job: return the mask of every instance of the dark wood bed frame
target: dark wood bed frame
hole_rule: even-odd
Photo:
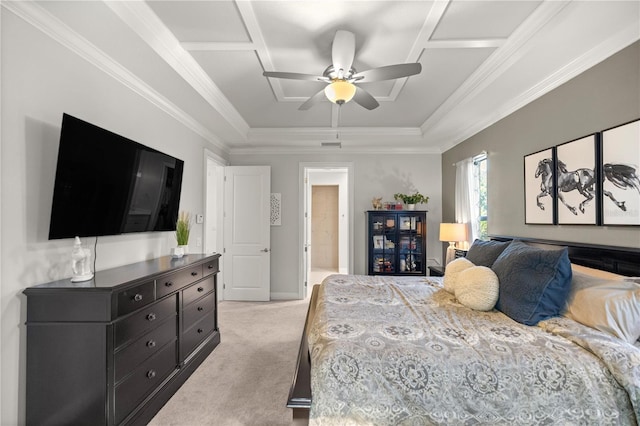
[[[628,276],[640,277],[640,248],[630,248],[591,244],[503,236],[491,236],[491,240],[502,241],[509,241],[515,239],[522,240],[533,246],[548,249],[559,249],[563,247],[568,247],[569,255],[571,262],[580,265]],[[312,399],[310,377],[311,364],[307,339],[308,329],[315,315],[319,284],[313,286],[306,319],[300,344],[297,363],[286,407],[293,408],[293,419],[308,419]]]

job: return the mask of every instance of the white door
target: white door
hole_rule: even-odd
[[[270,297],[270,166],[229,166],[225,168],[224,238],[225,242],[223,255],[225,272],[223,290],[225,300],[252,301],[268,301]]]

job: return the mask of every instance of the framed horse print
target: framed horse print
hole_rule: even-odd
[[[602,201],[601,199],[603,225],[640,225],[640,119],[635,121],[606,130],[602,132]]]
[[[556,224],[556,199],[554,187],[555,163],[555,148],[550,148],[524,156],[524,187],[525,209],[525,224]]]
[[[558,224],[582,224],[595,225],[599,224],[598,218],[597,171],[597,134],[590,135],[556,146],[556,173],[555,177],[557,196],[557,212]]]

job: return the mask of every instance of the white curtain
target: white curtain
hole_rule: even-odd
[[[467,158],[456,163],[455,200],[455,218],[457,223],[463,223],[467,224],[467,243],[460,243],[460,247],[467,249],[479,234],[479,211],[478,207],[479,203],[478,189],[477,186],[478,179],[474,177],[475,166],[473,158]]]

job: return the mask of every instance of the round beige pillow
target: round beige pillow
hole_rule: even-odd
[[[443,283],[445,290],[453,294],[455,291],[455,287],[457,279],[459,273],[467,269],[475,266],[472,262],[463,257],[455,259],[446,265]]]
[[[482,266],[475,266],[461,271],[457,276],[455,286],[455,296],[458,301],[465,306],[478,311],[490,311],[495,305],[499,296],[499,280],[496,274],[490,268]]]

